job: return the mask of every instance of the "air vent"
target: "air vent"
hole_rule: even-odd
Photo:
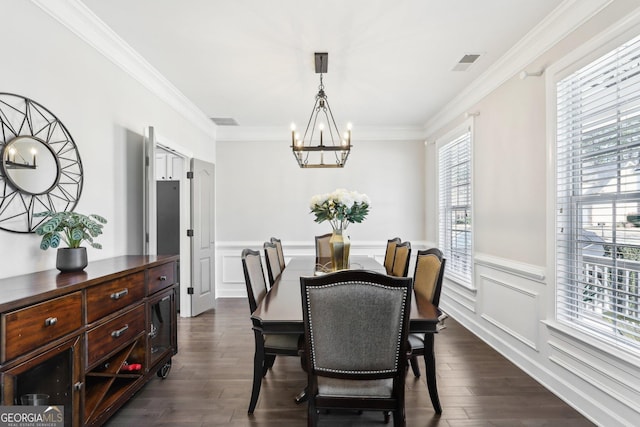
[[[458,62],[453,68],[452,71],[464,71],[468,70],[470,66],[474,64],[478,59],[480,56],[480,54],[465,54]]]
[[[238,124],[235,119],[231,118],[211,118],[211,119],[216,125],[221,126],[238,126]]]

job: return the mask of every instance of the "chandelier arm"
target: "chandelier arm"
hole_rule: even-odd
[[[310,127],[312,130],[309,142],[313,139],[313,135],[315,130],[315,126],[317,121],[317,115],[320,107],[318,105],[319,99],[316,95],[316,100],[312,109],[307,126],[304,133],[302,141],[302,143],[303,147]],[[311,128],[311,126],[313,120],[313,126]],[[315,118],[314,120],[314,116],[315,114]]]
[[[328,109],[329,113],[330,114],[326,117],[329,118],[329,115],[331,119],[331,123],[333,123],[334,129],[337,135],[340,139],[341,142],[340,133],[336,123],[329,104],[327,99],[325,99],[326,108]],[[328,126],[331,127],[331,125]],[[333,136],[332,139],[333,141]]]
[[[327,108],[324,108],[322,112],[324,115],[328,124],[329,135],[331,139],[332,145],[334,147],[338,147],[335,142],[334,131],[339,138],[340,134],[335,123],[335,121],[332,114],[331,115],[331,110],[325,98],[325,104]],[[336,164],[341,164],[340,158],[337,151],[333,151],[334,156]],[[332,129],[331,123],[333,123],[334,128]]]

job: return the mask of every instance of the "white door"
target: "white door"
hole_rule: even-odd
[[[214,308],[215,304],[215,233],[214,208],[215,198],[214,165],[197,159],[191,159],[191,166],[191,223],[192,235],[191,248],[192,272],[191,276],[192,280],[191,299],[191,315],[195,316],[207,310]]]

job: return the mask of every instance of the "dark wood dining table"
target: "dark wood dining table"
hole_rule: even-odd
[[[304,334],[300,285],[300,277],[323,274],[325,262],[317,262],[314,256],[293,257],[286,266],[267,294],[252,314],[253,329],[264,334]],[[443,322],[446,315],[437,307],[430,303],[419,302],[412,298],[410,318],[410,333],[425,333],[425,346],[424,357],[426,368],[426,383],[435,412],[439,414],[442,412],[437,391],[434,348],[434,334],[444,327]],[[350,256],[350,269],[364,269],[386,275],[385,267],[371,257],[363,256]],[[257,357],[254,363],[263,363],[265,354],[259,355],[260,351],[256,351]]]

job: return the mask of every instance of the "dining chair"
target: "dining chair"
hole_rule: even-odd
[[[279,277],[281,273],[280,265],[277,246],[273,243],[269,242],[265,242],[263,245],[264,253],[267,266],[268,277],[269,281],[269,287],[273,286],[275,282]]]
[[[323,264],[330,260],[331,256],[330,243],[329,244],[332,234],[333,233],[328,233],[320,236],[315,236],[316,262],[316,264]]]
[[[299,357],[299,350],[303,336],[292,334],[264,334],[254,327],[255,347],[253,381],[252,391],[248,413],[253,414],[259,396],[262,379],[273,365],[277,355],[283,355]],[[241,256],[249,305],[250,313],[254,312],[259,304],[268,292],[263,269],[260,252],[249,249],[244,249]]]
[[[401,242],[401,239],[398,237],[394,237],[396,238],[389,239],[387,243],[384,260],[383,264],[388,275],[392,275],[392,271],[393,263],[395,255],[395,249],[397,244]]]
[[[395,253],[393,262],[392,267],[391,275],[398,277],[407,277],[410,260],[411,250],[411,243],[407,241],[401,243],[397,243],[395,249]]]
[[[276,245],[277,249],[278,257],[280,266],[280,270],[283,271],[286,265],[285,262],[281,240],[274,237],[270,237],[270,242]]]
[[[318,423],[318,409],[342,409],[383,411],[386,422],[392,411],[395,426],[405,426],[404,392],[407,361],[409,316],[411,300],[411,278],[400,278],[363,270],[345,270],[320,276],[300,278],[305,337],[303,354],[308,378],[308,426],[314,426]]]
[[[418,306],[423,302],[429,302],[438,308],[446,262],[441,251],[435,247],[430,249],[418,251],[413,278],[414,297]],[[408,339],[410,347],[410,354],[409,358],[413,373],[416,377],[420,377],[420,371],[417,356],[421,355],[424,356],[426,351],[433,352],[434,334],[410,334]],[[428,359],[432,361],[435,359],[425,358],[425,369],[434,371],[435,367]],[[436,394],[431,394],[432,402],[435,408],[440,408],[439,400]],[[433,384],[428,385],[430,390],[436,390],[435,375],[432,379]],[[433,402],[434,398],[437,402]]]

